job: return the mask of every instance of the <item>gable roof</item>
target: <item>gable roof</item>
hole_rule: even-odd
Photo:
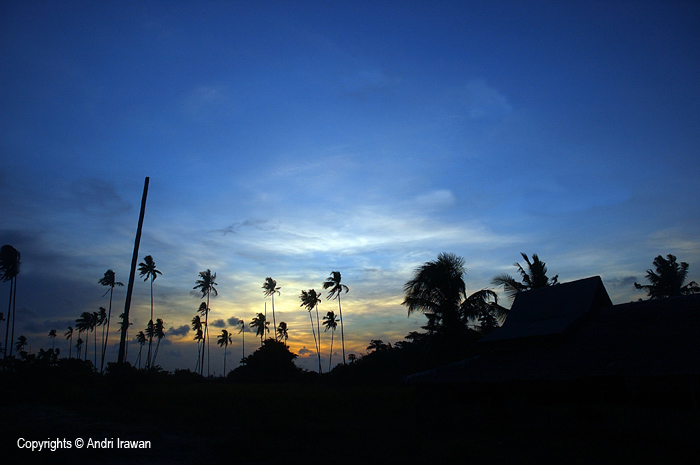
[[[579,324],[584,316],[595,309],[611,306],[612,303],[599,275],[579,280],[518,293],[509,312],[508,316],[502,327],[495,330],[485,336],[478,342],[486,343],[524,338],[542,337],[559,335]]]

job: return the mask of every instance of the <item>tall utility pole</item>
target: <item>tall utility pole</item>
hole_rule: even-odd
[[[122,325],[119,350],[118,359],[118,364],[122,365],[124,361],[126,341],[126,337],[129,325],[129,317],[130,305],[134,282],[139,248],[146,203],[149,181],[149,177],[146,177],[145,180],[139,219],[132,258],[130,275],[128,283],[124,313],[124,319]]]

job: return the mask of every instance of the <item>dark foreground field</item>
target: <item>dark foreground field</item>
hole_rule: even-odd
[[[129,381],[99,379],[69,380],[63,379],[41,380],[3,377],[0,389],[2,456],[17,461],[1,463],[126,463],[202,463],[291,464],[448,463],[698,463],[700,452],[700,411],[686,403],[616,402],[563,396],[555,401],[515,393],[490,395],[452,386],[343,386],[320,384],[259,385],[164,379]],[[59,439],[120,439],[151,441],[152,448],[140,451],[79,449],[33,452],[16,446],[19,438],[34,440]]]

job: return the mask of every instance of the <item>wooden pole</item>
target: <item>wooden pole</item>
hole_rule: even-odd
[[[129,316],[130,306],[134,282],[141,235],[146,203],[149,181],[149,177],[146,177],[145,180],[139,219],[133,252],[131,265],[131,269],[128,284],[125,304],[123,325],[122,323],[118,360],[118,364],[122,365],[124,361],[126,341],[126,336],[129,325]]]

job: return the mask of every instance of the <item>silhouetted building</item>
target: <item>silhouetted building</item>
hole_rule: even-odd
[[[601,279],[597,276],[572,282],[520,293],[516,297],[509,315],[503,326],[484,337],[476,344],[475,355],[460,362],[407,377],[406,382],[481,383],[525,381],[613,379],[629,381],[633,379],[666,378],[689,380],[691,389],[696,391],[700,372],[700,295],[693,295],[612,305]]]

